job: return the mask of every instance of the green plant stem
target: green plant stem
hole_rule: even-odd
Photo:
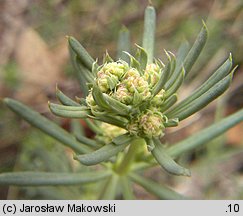
[[[124,176],[121,176],[120,179],[120,183],[121,185],[123,198],[126,200],[134,200],[135,198],[130,180],[129,181],[128,177]]]
[[[128,152],[124,155],[123,159],[115,170],[119,175],[124,175],[130,170],[131,166],[134,161],[136,154],[138,154],[142,149],[144,142],[145,142],[144,139],[140,138],[135,138],[131,143]]]
[[[104,200],[111,200],[116,198],[117,190],[117,185],[119,180],[119,176],[115,173],[113,173],[107,181],[104,187],[104,188],[101,193],[99,199]]]

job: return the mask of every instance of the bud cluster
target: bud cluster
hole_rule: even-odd
[[[157,95],[153,96],[152,93],[152,89],[157,83],[161,75],[162,68],[157,64],[148,64],[142,73],[136,68],[129,66],[126,62],[119,60],[120,61],[106,63],[101,67],[99,68],[95,82],[101,92],[108,95],[114,99],[125,105],[135,108],[143,103],[147,103],[146,111],[140,111],[135,114],[126,116],[129,122],[127,126],[127,130],[130,134],[148,137],[156,136],[157,137],[163,135],[164,126],[163,124],[164,120],[163,115],[159,110],[159,106],[163,105],[164,97],[164,92],[163,88]],[[93,97],[91,88],[90,94],[86,98],[86,103],[91,108],[91,112],[104,111],[96,103]]]

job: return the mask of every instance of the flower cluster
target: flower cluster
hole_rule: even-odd
[[[145,69],[142,71],[128,65],[125,61],[120,60],[116,62],[105,63],[98,70],[95,83],[102,94],[105,94],[123,104],[131,108],[131,112],[126,117],[128,121],[125,129],[132,135],[147,137],[152,137],[154,136],[159,137],[163,135],[164,127],[163,123],[166,118],[160,110],[160,107],[163,103],[165,90],[161,89],[157,95],[153,95],[153,89],[158,82],[165,67],[161,67],[157,64],[153,63],[147,65]],[[92,87],[86,99],[86,103],[90,108],[92,113],[94,114],[99,111],[104,111],[104,109],[98,105],[93,97],[93,90]],[[141,105],[144,105],[143,110]]]

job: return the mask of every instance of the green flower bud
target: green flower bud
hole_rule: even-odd
[[[86,98],[86,102],[89,107],[90,107],[92,113],[94,110],[95,112],[100,111],[100,109],[98,105],[96,103],[92,95],[92,92],[90,92]]]
[[[131,68],[126,74],[122,83],[127,88],[128,92],[132,93],[133,98],[135,94],[140,94],[141,96],[141,101],[145,100],[146,99],[151,96],[151,95],[148,83],[144,78],[140,76],[139,72],[134,68]]]
[[[86,97],[86,101],[87,105],[91,107],[96,105],[95,101],[92,95],[92,92],[89,92],[88,96]]]
[[[137,116],[137,118],[132,120],[131,123],[127,125],[127,128],[126,128],[129,133],[136,136],[147,137],[149,138],[154,137],[159,137],[164,135],[163,131],[164,131],[165,128],[163,123],[165,120],[165,116],[155,108],[151,108],[150,110],[147,110],[143,113]]]
[[[98,135],[97,134],[96,139],[106,143],[107,144],[109,143],[116,137],[126,133],[127,132],[126,130],[116,126],[106,123],[103,122],[99,125],[102,132],[102,135]]]
[[[104,64],[104,66],[98,71],[97,76],[97,84],[101,91],[103,92],[107,92],[112,90],[116,87],[119,82],[119,81],[126,72],[128,68],[128,64],[125,62],[112,62],[110,63]]]
[[[124,84],[119,84],[121,85],[118,85],[117,89],[113,95],[114,98],[123,103],[128,105],[132,103],[133,97],[132,93],[128,91],[128,90]]]
[[[143,76],[145,80],[149,82],[150,87],[152,87],[158,82],[160,75],[160,70],[161,72],[159,65],[153,63],[148,65],[147,64],[146,68],[144,72],[144,76]]]
[[[165,90],[163,89],[155,96],[154,97],[151,101],[151,105],[154,107],[161,107],[159,106],[163,105],[165,97],[164,98],[165,94]]]
[[[127,125],[127,129],[130,134],[136,136],[138,136],[140,131],[139,126],[137,121],[132,121],[131,123]]]
[[[158,137],[164,135],[164,133],[163,132],[165,128],[163,124],[164,121],[163,114],[157,111],[154,111],[148,110],[146,113],[141,115],[139,119],[139,125],[142,132],[145,136],[150,138],[153,137]]]
[[[103,92],[107,92],[110,88],[109,89],[108,78],[107,80],[108,76],[107,75],[102,72],[104,71],[99,71],[97,74],[98,79],[97,80],[97,84],[101,91]]]

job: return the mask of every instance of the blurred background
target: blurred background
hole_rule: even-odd
[[[141,44],[143,28],[143,14],[148,0],[90,0],[0,0],[0,98],[11,97],[22,101],[49,118],[57,122],[67,130],[72,130],[73,123],[66,119],[57,118],[50,114],[47,104],[48,100],[55,101],[55,87],[57,83],[61,90],[71,97],[81,96],[79,85],[69,59],[66,35],[71,35],[77,38],[90,53],[95,58],[101,59],[106,50],[115,58],[119,31],[125,25],[129,30],[132,44],[131,49],[135,50],[134,43]],[[209,31],[209,40],[180,93],[182,98],[189,94],[209,76],[228,56],[231,51],[233,55],[234,65],[238,65],[231,87],[224,95],[197,114],[182,122],[179,127],[167,131],[165,142],[169,145],[188,136],[218,120],[242,108],[243,100],[243,0],[173,0],[153,0],[152,2],[156,9],[157,15],[156,46],[156,56],[165,61],[164,49],[169,50],[176,54],[180,43],[185,39],[192,43],[200,30],[203,19],[207,24]],[[180,161],[192,170],[192,178],[178,177],[173,177],[162,171],[157,167],[145,173],[152,178],[161,183],[165,183],[177,191],[195,199],[243,199],[243,127],[241,123],[202,148],[181,157]],[[66,172],[87,169],[77,165],[72,159],[72,153],[54,140],[28,125],[5,107],[1,101],[0,106],[0,172],[27,170]],[[0,187],[0,199],[92,199],[96,186],[89,186],[34,188]],[[136,185],[134,189],[138,199],[155,199]]]

